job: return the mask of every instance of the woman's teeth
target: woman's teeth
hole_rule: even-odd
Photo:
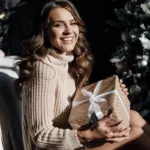
[[[74,39],[72,38],[65,38],[62,40],[66,41],[70,41]]]

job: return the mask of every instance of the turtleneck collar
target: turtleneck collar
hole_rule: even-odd
[[[74,59],[74,55],[72,53],[66,54],[65,53],[61,54],[59,53],[55,50],[51,49],[49,52],[49,55],[47,56],[49,61],[53,64],[58,66],[65,67],[67,64],[68,66],[68,63],[73,61]]]

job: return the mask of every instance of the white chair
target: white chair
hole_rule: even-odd
[[[13,81],[17,78],[18,78],[18,69],[15,69],[14,67],[14,63],[16,63],[18,58],[17,56],[7,56],[3,58],[0,58],[0,124],[2,132],[2,142],[4,150],[23,150],[22,138],[21,123],[21,109],[22,111],[21,105],[21,101],[19,100],[17,100],[17,98],[14,93]]]
[[[0,129],[0,150],[4,150],[3,147],[2,141],[2,137],[1,126]]]

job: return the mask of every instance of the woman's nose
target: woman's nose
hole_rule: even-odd
[[[65,27],[64,34],[71,34],[72,31],[71,26],[69,26],[69,25]]]

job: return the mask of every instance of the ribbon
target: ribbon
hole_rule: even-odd
[[[88,116],[91,121],[91,117],[94,112],[98,120],[102,119],[104,116],[104,115],[100,107],[96,102],[98,102],[98,103],[106,101],[107,100],[102,98],[102,97],[110,94],[114,94],[115,93],[118,97],[122,106],[125,111],[128,118],[129,120],[130,118],[130,117],[126,108],[118,92],[119,91],[114,90],[107,92],[104,93],[96,96],[96,95],[101,87],[102,81],[103,80],[99,81],[98,81],[94,89],[93,93],[89,91],[87,91],[84,87],[81,91],[83,95],[87,97],[87,98],[81,101],[77,100],[77,98],[74,102],[73,100],[72,106],[74,107],[82,104],[87,102],[88,100],[90,103],[90,105],[88,111]]]
[[[91,121],[91,117],[94,112],[98,120],[102,119],[104,116],[104,115],[101,110],[101,109],[97,103],[95,102],[101,102],[106,101],[105,99],[101,98],[101,95],[94,96],[98,93],[98,92],[101,86],[102,81],[100,81],[98,82],[97,83],[94,89],[93,93],[89,91],[87,91],[87,90],[83,88],[81,91],[83,95],[88,97],[88,98],[81,101],[75,100],[77,101],[73,101],[73,105],[72,103],[73,107],[74,107],[84,103],[88,101],[90,102],[90,105],[88,111],[88,116]]]

